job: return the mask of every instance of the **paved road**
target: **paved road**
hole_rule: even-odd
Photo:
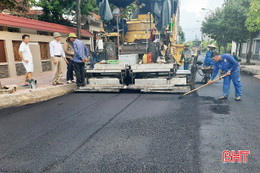
[[[247,75],[242,74],[243,89],[243,102],[234,102],[234,91],[232,87],[228,101],[219,101],[215,99],[221,95],[222,81],[201,90],[198,97],[194,96],[188,96],[180,100],[177,95],[128,93],[112,94],[71,94],[45,102],[18,108],[0,110],[0,172],[85,172],[109,172],[113,173],[118,172],[203,172],[246,172],[255,173],[260,172],[260,148],[259,137],[260,131],[259,127],[260,121],[260,94],[259,90],[260,80]],[[248,163],[222,163],[222,154],[223,150],[250,150],[252,154],[248,156]]]

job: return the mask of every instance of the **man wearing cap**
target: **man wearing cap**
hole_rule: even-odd
[[[70,33],[69,36],[70,41],[73,43],[74,55],[74,68],[76,75],[76,82],[78,87],[84,87],[86,82],[85,81],[85,62],[87,62],[88,61],[89,53],[87,48],[85,44],[81,41],[77,39],[76,40],[77,36],[73,33]]]
[[[209,50],[207,51],[204,61],[204,65],[207,66],[212,66],[216,63],[215,62],[212,58],[211,56],[212,52],[214,52],[216,48],[217,47],[213,44],[209,45],[208,46]]]
[[[227,54],[219,55],[216,51],[212,53],[212,58],[216,63],[215,62],[213,73],[211,79],[208,83],[208,84],[212,84],[212,83],[214,79],[217,75],[219,70],[220,69],[225,72],[226,76],[227,75],[224,79],[223,84],[223,96],[220,97],[219,100],[227,100],[229,94],[230,84],[231,79],[233,83],[235,88],[235,100],[237,101],[241,101],[242,92],[242,88],[240,74],[240,69],[239,65],[236,60],[235,60],[231,54]]]
[[[191,67],[190,67],[193,60],[192,56],[192,52],[190,48],[189,50],[189,46],[190,45],[186,44],[184,45],[184,49],[182,53],[181,60],[180,58],[180,62],[181,64],[184,58],[184,70],[190,70]]]
[[[70,84],[71,84],[74,79],[73,75],[74,65],[74,55],[73,44],[70,40],[70,37],[73,37],[75,34],[74,35],[70,34],[66,40],[66,41],[63,46],[65,52],[66,58],[69,63],[67,65],[67,83]]]
[[[67,64],[69,63],[66,59],[65,53],[62,46],[60,42],[61,36],[61,34],[57,32],[56,32],[52,35],[54,36],[54,40],[50,42],[49,46],[50,48],[50,54],[53,61],[54,67],[53,85],[62,85],[62,83],[60,82],[62,74],[61,63],[63,57],[64,59]]]

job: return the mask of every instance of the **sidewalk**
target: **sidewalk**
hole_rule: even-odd
[[[255,65],[240,65],[241,69],[241,71],[245,72],[252,75],[257,78],[260,79],[260,61],[258,60],[251,60],[251,63],[255,63]],[[246,61],[246,59],[239,58],[242,60],[241,63],[245,63]]]
[[[4,108],[21,106],[29,104],[31,104],[44,101],[60,96],[73,92],[76,87],[76,84],[66,84],[65,75],[66,73],[63,72],[62,83],[63,81],[64,85],[53,86],[52,83],[52,78],[53,74],[52,70],[47,72],[43,72],[39,74],[33,74],[33,78],[37,80],[38,84],[38,88],[33,90],[32,90],[28,87],[23,87],[22,84],[24,77],[25,76],[21,76],[12,78],[8,78],[0,79],[2,86],[14,86],[16,87],[16,91],[14,93],[10,94],[0,94],[0,109]]]

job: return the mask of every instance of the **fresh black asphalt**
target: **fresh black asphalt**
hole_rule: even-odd
[[[225,101],[218,101],[216,97],[221,96],[222,81],[202,89],[198,92],[199,96],[188,95],[182,99],[178,99],[179,95],[157,94],[125,93],[108,94],[100,93],[74,93],[41,103],[21,107],[0,110],[0,172],[16,173],[31,172],[80,172],[85,173],[104,172],[115,173],[119,172],[126,173],[131,172],[135,173],[184,172],[245,172],[256,173],[260,172],[260,148],[259,137],[260,131],[259,127],[260,121],[260,80],[242,73],[243,94],[242,101],[237,103],[234,99],[234,90],[232,84],[229,100]],[[222,153],[225,150],[250,150],[251,153],[248,157],[248,163],[222,163]]]

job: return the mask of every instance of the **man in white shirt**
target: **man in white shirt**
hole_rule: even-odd
[[[22,41],[23,40],[21,44],[20,43],[19,52],[19,56],[21,57],[22,61],[23,64],[26,70],[26,74],[24,79],[23,86],[29,86],[26,82],[28,78],[31,82],[32,78],[33,66],[33,59],[30,49],[29,44],[30,40],[30,36],[26,34],[25,33],[22,37]]]
[[[52,35],[54,36],[54,40],[50,42],[49,46],[50,48],[50,54],[53,61],[54,67],[53,85],[62,85],[62,83],[60,82],[62,74],[61,64],[62,58],[64,59],[67,64],[68,64],[68,61],[66,59],[65,53],[62,46],[60,42],[61,36],[61,34],[57,32],[56,32]]]

